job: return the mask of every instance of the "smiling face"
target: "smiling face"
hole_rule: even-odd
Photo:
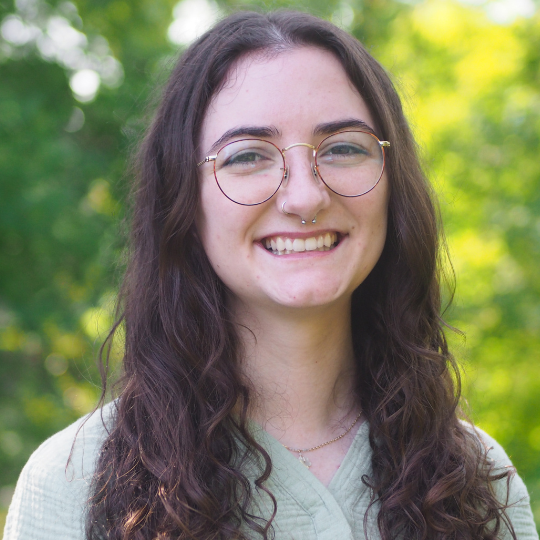
[[[284,152],[290,175],[271,199],[257,206],[241,206],[225,197],[214,178],[212,161],[199,167],[201,191],[197,230],[207,255],[215,271],[234,296],[248,307],[268,309],[273,307],[310,308],[349,303],[352,293],[373,269],[382,251],[386,236],[388,196],[389,189],[385,173],[374,189],[360,197],[345,198],[329,190],[312,172],[312,149],[305,146],[295,146]],[[232,140],[261,137],[283,149],[300,142],[316,146],[331,133],[344,129],[376,129],[366,104],[349,80],[339,61],[331,53],[312,47],[300,47],[273,56],[249,55],[240,61],[222,89],[213,99],[206,114],[201,133],[199,161]]]

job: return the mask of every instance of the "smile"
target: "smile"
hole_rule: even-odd
[[[339,241],[338,234],[334,232],[329,232],[317,236],[306,238],[290,238],[283,236],[268,237],[262,241],[264,246],[275,255],[283,255],[308,251],[328,251],[336,247]]]

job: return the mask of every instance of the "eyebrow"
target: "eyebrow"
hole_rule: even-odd
[[[238,126],[240,127],[233,128],[225,132],[212,146],[209,151],[209,153],[213,153],[217,151],[230,140],[239,137],[246,136],[262,138],[269,138],[281,136],[281,132],[274,126]]]
[[[351,128],[359,128],[364,131],[367,131],[375,135],[373,128],[363,121],[355,118],[349,118],[347,119],[339,120],[327,123],[318,124],[314,130],[314,135],[327,135]]]
[[[209,151],[209,155],[220,150],[227,142],[238,137],[249,137],[266,138],[279,137],[282,133],[274,126],[251,126],[241,126],[233,128],[225,132],[218,140],[214,142]],[[318,124],[313,131],[313,135],[327,135],[350,128],[358,128],[362,130],[367,131],[375,135],[373,128],[363,121],[355,118],[349,118],[326,123]]]

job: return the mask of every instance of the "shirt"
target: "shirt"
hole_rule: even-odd
[[[104,425],[111,425],[115,405],[109,404],[101,410],[83,418],[45,441],[33,454],[21,473],[8,514],[3,540],[84,540],[85,515],[95,463],[107,432]],[[272,460],[272,473],[266,484],[277,500],[278,510],[273,525],[276,540],[364,540],[364,516],[370,501],[370,490],[362,483],[362,476],[371,474],[371,450],[368,439],[369,427],[365,421],[360,427],[340,467],[326,488],[297,458],[260,427],[253,425],[252,430],[256,439],[268,452]],[[519,540],[538,540],[526,488],[520,477],[516,474],[510,483],[510,502],[515,504],[507,511]],[[485,443],[490,447],[489,456],[500,466],[512,465],[509,458],[499,444],[486,434],[478,430]],[[269,517],[271,509],[268,496],[257,492],[255,503],[261,517]],[[368,539],[375,540],[380,538],[376,524],[377,506],[368,515]],[[506,484],[504,480],[495,488],[502,498]],[[510,540],[510,535],[506,534],[503,540]]]

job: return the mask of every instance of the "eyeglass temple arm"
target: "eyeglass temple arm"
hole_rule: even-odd
[[[391,145],[389,141],[379,141],[380,146],[383,147],[390,147]]]
[[[214,161],[216,160],[217,156],[217,155],[213,156],[206,156],[201,162],[197,163],[197,167],[198,167],[207,162]]]

